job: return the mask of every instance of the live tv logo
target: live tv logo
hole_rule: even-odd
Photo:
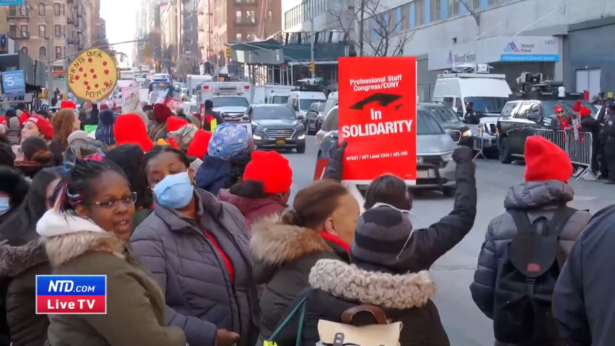
[[[107,279],[106,275],[36,275],[36,314],[107,314]]]

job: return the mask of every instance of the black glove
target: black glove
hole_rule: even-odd
[[[452,157],[453,161],[458,164],[462,162],[471,162],[473,159],[473,150],[468,147],[464,146],[458,146],[454,151]]]
[[[332,148],[330,151],[330,158],[327,165],[323,178],[328,179],[332,179],[336,181],[341,182],[342,178],[343,166],[343,162],[344,152],[347,145],[347,141],[343,141],[339,148]]]

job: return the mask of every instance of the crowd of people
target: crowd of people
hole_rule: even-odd
[[[478,209],[473,151],[463,146],[453,152],[457,183],[453,211],[425,229],[413,228],[413,200],[402,178],[386,174],[371,182],[360,202],[341,183],[345,142],[333,150],[323,178],[301,189],[288,206],[293,174],[289,161],[279,153],[258,151],[245,127],[220,121],[211,131],[217,114],[187,116],[173,112],[163,104],[143,107],[143,111],[115,116],[110,110],[93,105],[89,114],[78,114],[73,103],[65,102],[54,116],[11,111],[1,121],[9,126],[0,138],[0,288],[1,292],[0,345],[28,346],[91,345],[212,346],[313,345],[322,340],[318,321],[342,322],[346,313],[368,305],[384,312],[388,321],[404,323],[399,338],[400,345],[451,345],[434,301],[436,285],[428,272],[433,263],[459,243],[473,227]],[[606,230],[613,213],[603,210],[591,221],[589,212],[565,207],[575,194],[568,181],[573,169],[565,152],[541,137],[527,138],[525,183],[512,186],[504,202],[507,212],[493,219],[485,236],[471,293],[480,310],[493,319],[496,339],[506,345],[607,345],[611,339],[607,285],[598,284],[597,275],[608,276],[596,261],[606,261],[613,256],[602,239],[611,235]],[[35,276],[46,274],[107,276],[107,315],[35,314]],[[518,261],[533,260],[529,250],[519,259],[515,249],[520,245],[557,255],[558,261],[540,256],[546,263],[530,263],[524,277],[515,270]],[[528,315],[538,294],[514,283],[531,274],[540,285],[540,297],[554,312],[536,309],[534,319]],[[556,246],[527,236],[540,222],[542,231],[555,236]],[[374,314],[350,321],[360,326],[384,322]],[[83,131],[83,121],[98,123],[95,132]]]

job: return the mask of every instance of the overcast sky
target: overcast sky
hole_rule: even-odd
[[[106,32],[109,43],[123,42],[133,40],[135,36],[136,26],[136,14],[140,1],[134,0],[100,0],[101,5],[100,16],[106,20]],[[133,42],[126,44],[116,45],[112,46],[118,51],[125,53],[130,60],[132,56]]]

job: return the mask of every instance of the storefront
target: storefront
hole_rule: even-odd
[[[487,63],[494,68],[490,72],[504,74],[512,90],[517,90],[516,80],[522,72],[543,73],[545,79],[563,80],[562,47],[562,38],[550,36],[499,36],[457,45],[428,52],[428,71],[435,71],[449,70],[454,67],[463,64]],[[419,81],[419,84],[432,84],[434,81]]]

